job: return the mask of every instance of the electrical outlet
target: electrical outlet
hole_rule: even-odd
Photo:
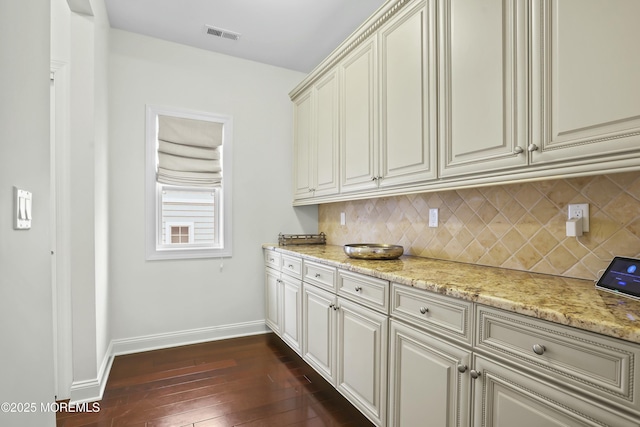
[[[431,208],[433,209],[429,209],[429,227],[438,227],[438,208]]]
[[[341,212],[340,215],[340,225],[346,225],[346,216],[345,212]]]
[[[589,232],[589,205],[585,203],[586,204],[568,204],[568,219],[577,218],[582,218],[582,232]]]

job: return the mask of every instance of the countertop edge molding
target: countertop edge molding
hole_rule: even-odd
[[[403,255],[398,260],[378,261],[350,259],[344,252],[342,246],[322,245],[279,246],[275,244],[263,244],[263,249],[268,249],[346,270],[452,297],[595,333],[640,344],[640,301],[619,296],[595,289],[593,281],[449,261]]]

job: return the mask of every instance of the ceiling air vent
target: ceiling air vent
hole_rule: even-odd
[[[236,41],[240,38],[240,34],[219,28],[207,25],[205,28],[207,34],[210,35],[214,36],[228,39]]]

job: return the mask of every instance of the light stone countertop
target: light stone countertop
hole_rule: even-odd
[[[593,281],[577,279],[448,261],[410,256],[403,256],[396,260],[373,261],[348,258],[342,246],[324,245],[300,245],[282,246],[264,243],[263,248],[275,250],[284,254],[294,255],[316,262],[453,297],[613,337],[640,344],[640,301],[597,290]]]

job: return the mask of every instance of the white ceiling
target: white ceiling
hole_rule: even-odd
[[[105,0],[111,27],[125,30],[178,43],[303,72],[309,72],[329,54],[349,35],[387,0]],[[239,40],[235,41],[206,34],[206,26],[211,26],[241,34]]]

